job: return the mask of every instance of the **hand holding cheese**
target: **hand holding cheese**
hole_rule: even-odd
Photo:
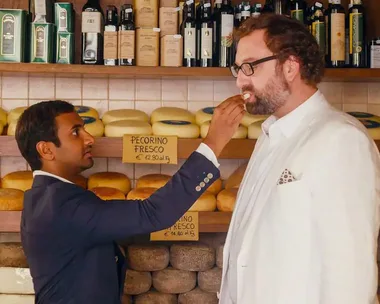
[[[215,108],[213,116],[210,125],[208,133],[204,141],[213,151],[217,157],[219,156],[224,147],[230,140],[233,136],[237,130],[242,119],[244,115],[245,111],[244,105],[245,103],[241,95],[237,95],[229,98],[224,101],[218,106]]]

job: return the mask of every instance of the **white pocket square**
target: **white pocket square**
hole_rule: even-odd
[[[291,172],[287,169],[285,169],[282,173],[280,177],[277,182],[277,186],[278,185],[289,183],[295,181],[296,181],[296,179]]]

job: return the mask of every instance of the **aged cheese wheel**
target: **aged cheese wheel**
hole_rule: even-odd
[[[161,121],[158,121],[152,124],[153,135],[170,136],[177,136],[180,138],[198,138],[200,133],[199,126],[194,123],[191,123],[187,121],[173,120],[165,120]]]
[[[27,268],[28,266],[25,254],[24,253],[21,243],[9,242],[11,243],[0,243],[0,267],[8,267],[23,268]]]
[[[199,243],[183,243],[181,244],[173,244],[170,249],[170,263],[174,268],[183,270],[194,271],[205,271],[213,268],[215,264],[215,249],[209,246]]]
[[[157,189],[155,188],[139,188],[137,189],[133,189],[128,193],[126,198],[129,200],[144,200],[150,197]]]
[[[122,137],[126,134],[131,135],[151,135],[152,133],[152,129],[151,125],[147,122],[143,121],[123,120],[118,120],[120,121],[115,121],[110,123],[105,126],[105,132],[104,132],[106,137]]]
[[[346,112],[350,115],[358,119],[358,120],[365,119],[375,120],[379,122],[380,122],[380,117],[376,115],[370,113],[364,112],[354,111],[350,111],[352,112]]]
[[[215,293],[220,291],[221,282],[222,276],[222,269],[218,268],[219,267],[215,267],[211,269],[206,271],[198,272],[198,287],[204,291],[210,292],[214,292]]]
[[[127,120],[135,120],[149,122],[149,116],[144,112],[139,110],[131,109],[120,109],[118,110],[112,110],[108,111],[103,115],[102,120],[105,125],[106,125],[114,121]]]
[[[197,111],[195,114],[196,124],[198,124],[200,126],[204,123],[208,121],[211,121],[212,117],[213,116],[215,107],[207,107]]]
[[[217,196],[217,208],[219,211],[226,212],[232,212],[234,208],[236,200],[238,189],[239,188],[233,188],[229,189],[225,189],[220,192]]]
[[[88,181],[88,189],[91,190],[92,188],[99,187],[108,187],[115,188],[121,191],[125,194],[129,192],[131,188],[131,183],[128,177],[124,174],[116,172],[99,172],[93,174],[89,176]]]
[[[262,130],[261,126],[264,121],[265,120],[259,120],[253,123],[248,126],[248,138],[251,139],[258,139],[262,132]]]
[[[222,244],[223,245],[219,245],[216,250],[216,263],[217,267],[222,268],[223,268],[223,255],[224,245]]]
[[[33,181],[33,175],[32,171],[16,171],[6,174],[2,179],[2,187],[5,188],[9,188],[18,189],[24,191],[31,189]]]
[[[133,270],[140,271],[156,271],[165,269],[169,264],[169,251],[168,247],[161,245],[130,245],[128,247],[127,254],[128,264]]]
[[[237,129],[232,137],[234,139],[243,139],[247,138],[248,131],[247,127],[243,126],[244,125],[239,125],[238,129]],[[200,134],[202,138],[205,138],[207,136],[211,122],[209,121],[205,121],[200,127]]]
[[[14,120],[16,121],[13,121],[8,124],[7,133],[8,136],[15,136],[16,132],[16,129],[18,120]]]
[[[187,110],[182,108],[174,107],[162,107],[155,109],[151,114],[151,124],[153,125],[155,122],[167,120],[175,120],[186,121],[191,123],[195,123],[195,118],[194,114]]]
[[[190,208],[188,211],[195,212],[214,211],[216,210],[216,199],[215,195],[211,193],[206,191],[200,196]]]
[[[141,272],[128,269],[126,272],[126,277],[124,287],[124,293],[130,295],[136,295],[141,294],[146,292],[151,288],[152,284],[152,277],[150,272]]]
[[[22,211],[23,209],[23,205],[24,194],[23,190],[7,188],[9,189],[0,188],[0,210],[3,211]]]
[[[239,188],[245,173],[248,163],[249,162],[245,162],[245,163],[239,166],[230,176],[225,182],[225,188],[228,189],[235,188]]]
[[[218,304],[218,301],[217,294],[203,291],[199,288],[198,287],[188,292],[180,294],[178,297],[178,304]]]
[[[0,107],[0,123],[1,125],[6,126],[7,124],[7,112]]]
[[[87,178],[83,177],[85,176],[80,175],[76,175],[73,181],[75,184],[85,189],[87,189]]]
[[[93,192],[100,198],[103,200],[125,200],[125,194],[121,191],[115,188],[107,187],[95,187],[90,190]]]
[[[0,267],[0,294],[23,294],[21,295],[33,294],[35,293],[33,285],[33,281],[30,272],[29,268]]]
[[[122,295],[121,304],[131,304],[133,303],[132,300],[131,296],[126,294],[124,294]]]
[[[20,117],[22,114],[27,108],[26,106],[22,107],[17,107],[13,109],[8,113],[7,120],[8,124],[12,123],[13,122],[17,122]]]
[[[366,128],[369,134],[372,138],[372,139],[376,140],[380,139],[380,122],[375,120],[371,118],[372,119],[361,119],[359,120]]]
[[[158,292],[174,294],[183,293],[192,290],[196,285],[196,272],[176,269],[169,267],[164,270],[153,272],[152,279],[153,277],[153,286]]]
[[[246,127],[247,127],[253,123],[258,121],[262,121],[266,120],[269,116],[270,115],[253,115],[247,112],[246,112],[243,117],[241,124]]]
[[[216,181],[212,183],[206,191],[211,193],[215,195],[217,195],[222,189],[222,180],[219,178],[215,180]]]
[[[35,304],[35,296],[33,295],[20,295],[4,294],[0,294],[0,303],[9,304]]]
[[[136,184],[136,188],[155,188],[157,189],[162,187],[171,179],[171,175],[159,174],[147,174],[137,179]]]
[[[152,290],[146,293],[139,295],[135,297],[135,304],[177,304],[177,295],[174,294],[162,293]]]
[[[82,116],[82,120],[84,121],[84,128],[86,131],[87,132],[94,137],[102,137],[104,133],[104,126],[102,121],[98,119],[92,117],[86,116]]]
[[[96,119],[99,119],[99,115],[97,110],[91,107],[85,106],[75,106],[75,110],[78,114],[79,116],[83,116],[92,117]]]

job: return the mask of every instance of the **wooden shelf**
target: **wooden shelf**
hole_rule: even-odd
[[[95,139],[95,143],[93,147],[92,153],[94,157],[100,157],[121,158],[122,154],[123,142],[122,138],[115,138],[99,137]],[[249,158],[255,146],[256,140],[242,139],[232,139],[226,146],[219,158],[240,159]],[[0,157],[9,156],[21,156],[15,138],[12,136],[0,136]],[[183,159],[188,158],[193,151],[196,150],[199,145],[203,140],[199,138],[197,139],[178,139],[178,158]]]
[[[199,228],[200,232],[206,233],[221,232],[227,232],[230,222],[232,216],[232,212],[199,212]],[[0,211],[0,233],[16,233],[20,232],[21,211]]]

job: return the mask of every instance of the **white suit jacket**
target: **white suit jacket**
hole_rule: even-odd
[[[259,138],[240,187],[224,250],[223,273],[221,289],[218,295],[220,304],[377,304],[377,273],[376,256],[379,225],[380,182],[378,150],[362,123],[345,113],[338,111],[327,103],[322,94],[318,93],[318,100],[313,109],[302,118],[297,129],[285,140],[271,167],[270,172],[260,184],[256,201],[242,201],[244,189],[256,189],[258,181],[250,179],[258,154],[269,138],[263,135]],[[229,285],[227,279],[231,239],[242,233],[243,239],[237,260],[237,303],[232,302],[229,295]],[[278,180],[286,168],[296,177],[295,181],[279,185]],[[249,214],[244,231],[235,229],[244,219],[244,214]]]

